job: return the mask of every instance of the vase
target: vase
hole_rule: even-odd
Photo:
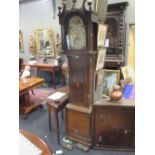
[[[112,90],[109,91],[109,97],[112,98],[110,99],[114,101],[118,101],[122,98],[122,94],[121,87],[118,85],[114,85],[116,86],[113,86]]]

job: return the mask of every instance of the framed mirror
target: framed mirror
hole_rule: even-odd
[[[36,30],[35,31],[35,37],[37,49],[38,56],[42,56],[41,57],[45,55],[47,56],[45,57],[55,57],[57,55],[55,50],[53,33],[51,29],[38,29]]]
[[[19,30],[19,52],[22,53],[24,52],[23,41],[23,35],[21,30]]]

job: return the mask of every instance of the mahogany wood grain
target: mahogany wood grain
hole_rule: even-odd
[[[23,111],[24,115],[24,117],[27,117],[27,114],[34,110],[35,109],[39,106],[41,105],[36,105],[30,101],[29,95],[29,91],[40,86],[44,84],[44,79],[40,78],[36,78],[32,77],[32,78],[21,79],[19,82],[19,93],[20,101],[19,99],[20,105],[20,111]]]
[[[93,142],[94,147],[102,148],[119,149],[125,149],[134,150],[135,144],[135,105],[133,100],[129,100],[123,99],[119,102],[111,102],[104,99],[99,102],[94,104],[93,113],[94,135]]]
[[[41,155],[51,155],[54,153],[52,151],[46,142],[38,136],[34,134],[27,131],[21,130],[20,129],[20,133],[21,133],[27,138],[35,145],[40,149],[42,150],[42,151]]]
[[[25,65],[28,65],[32,68],[36,68],[37,72],[40,71],[44,71],[52,73],[51,74],[51,80],[53,83],[53,88],[56,89],[56,79],[55,81],[56,77],[55,79],[55,73],[58,71],[62,72],[61,71],[61,67],[60,66],[49,64],[38,63],[34,64],[33,65],[31,64],[23,64],[23,68]]]
[[[34,88],[38,87],[44,83],[44,79],[40,78],[33,77],[31,78],[21,79],[19,82],[19,96],[23,95],[23,94],[28,92],[30,90]]]

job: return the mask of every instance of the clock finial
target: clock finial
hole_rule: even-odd
[[[88,5],[91,12],[92,9],[92,2],[90,1],[89,0]]]
[[[77,1],[75,0],[73,0],[73,4],[72,9],[76,8],[75,7],[75,5]]]
[[[62,7],[60,6],[58,6],[59,13],[57,14],[60,15],[61,13],[61,11]]]

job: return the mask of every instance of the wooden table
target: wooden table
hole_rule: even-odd
[[[57,136],[57,140],[58,144],[60,144],[60,140],[59,127],[59,123],[58,114],[61,110],[62,112],[62,119],[63,117],[63,110],[66,105],[68,102],[68,98],[65,99],[60,102],[56,102],[52,100],[48,99],[47,98],[48,112],[48,116],[49,120],[48,118],[49,124],[49,130],[51,130],[51,112],[54,112],[55,128],[56,128]],[[58,89],[54,92],[58,91],[59,92],[63,92],[68,94],[69,92],[69,88],[67,87],[63,87]]]
[[[27,131],[21,130],[20,129],[20,133],[21,133],[27,138],[36,146],[40,149],[42,150],[42,151],[41,155],[52,155],[53,154],[51,149],[50,148],[46,143],[45,141],[44,141],[38,136]]]
[[[61,70],[61,67],[60,66],[49,64],[38,63],[34,64],[33,65],[31,64],[23,64],[23,68],[25,65],[28,65],[32,68],[36,68],[38,74],[38,71],[46,71],[51,73],[51,79],[53,83],[53,88],[55,89],[56,88],[56,84],[55,75],[56,72]]]
[[[29,97],[28,92],[33,89],[38,87],[44,84],[44,79],[40,78],[36,78],[32,77],[34,78],[29,78],[23,79],[19,81],[19,95],[20,97],[24,97],[24,102],[26,103],[21,105],[23,106],[19,109],[21,110],[24,112],[25,118],[27,114],[39,106],[40,105],[30,104],[29,99]]]

